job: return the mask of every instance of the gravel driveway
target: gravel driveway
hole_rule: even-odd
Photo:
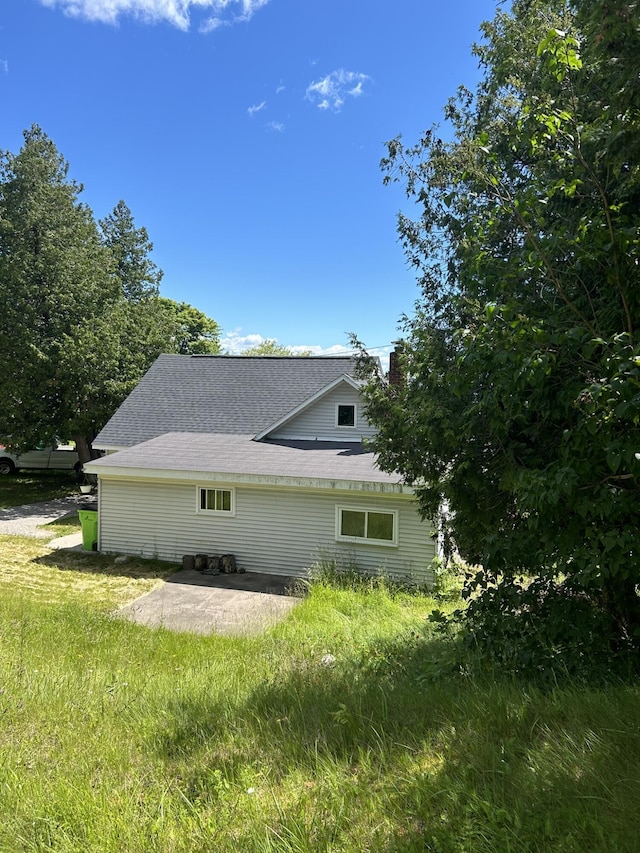
[[[36,538],[51,538],[52,534],[39,528],[74,512],[83,506],[97,508],[97,497],[92,495],[72,495],[72,496],[0,510],[0,534],[4,534],[28,536]]]

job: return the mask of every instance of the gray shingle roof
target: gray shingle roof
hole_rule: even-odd
[[[347,357],[270,357],[161,355],[96,438],[95,447],[128,447],[170,432],[211,433],[255,435],[285,415],[340,375],[354,373],[354,359]]]
[[[243,475],[283,479],[306,478],[317,481],[342,481],[397,486],[401,483],[400,475],[383,472],[377,467],[373,453],[363,451],[359,444],[315,441],[254,441],[251,436],[217,434],[213,435],[170,433],[95,461],[84,467],[93,472],[107,473],[110,468],[115,473],[133,469],[160,472],[184,472],[185,476],[201,474],[219,474],[225,476]]]

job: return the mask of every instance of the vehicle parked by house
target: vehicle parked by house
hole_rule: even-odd
[[[14,454],[5,446],[0,443],[0,475],[9,475],[21,469],[74,470],[78,476],[82,476],[82,466],[74,446],[66,444],[38,447],[18,456]]]

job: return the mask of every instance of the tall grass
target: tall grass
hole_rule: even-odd
[[[158,582],[161,566],[133,561],[120,566],[94,555],[54,555],[35,542],[16,557],[21,540],[5,538],[0,551],[0,851],[185,853],[195,851],[530,851],[637,851],[640,847],[640,705],[637,685],[621,684],[595,690],[568,684],[546,692],[512,683],[473,678],[436,664],[447,659],[447,641],[431,636],[426,619],[434,601],[378,582],[368,587],[317,580],[285,621],[258,638],[203,637],[142,628],[109,615],[116,605]]]

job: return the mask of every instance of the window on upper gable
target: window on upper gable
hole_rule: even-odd
[[[336,409],[336,426],[340,427],[355,428],[356,424],[356,406],[353,404],[337,404]]]

